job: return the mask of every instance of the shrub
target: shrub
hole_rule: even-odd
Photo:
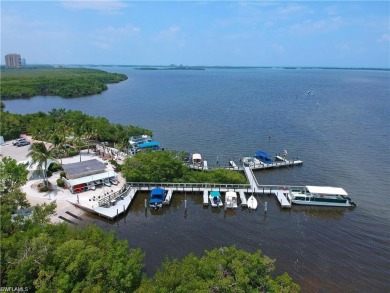
[[[62,187],[66,186],[65,185],[65,183],[63,179],[62,180],[62,176],[61,178],[57,179],[57,186]]]
[[[52,171],[48,170],[46,173],[47,177],[51,177],[52,175]]]
[[[61,171],[60,174],[60,178],[66,178],[66,175],[65,171]]]
[[[50,164],[48,170],[54,173],[55,172],[57,172],[60,168],[61,170],[61,165],[58,163],[54,162]]]
[[[43,186],[39,188],[39,192],[45,192],[49,191],[49,188],[47,186]]]

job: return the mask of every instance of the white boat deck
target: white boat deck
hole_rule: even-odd
[[[248,206],[246,196],[244,192],[245,191],[239,191],[240,198],[241,202],[241,206],[246,207]]]
[[[173,193],[173,189],[167,189],[167,194],[163,203],[165,205],[169,205],[171,201]]]
[[[203,204],[204,206],[208,206],[209,202],[209,192],[206,188],[203,192]]]

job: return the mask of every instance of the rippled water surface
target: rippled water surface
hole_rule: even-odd
[[[144,71],[123,67],[104,67],[109,71],[126,73],[130,79],[122,83],[109,86],[109,90],[99,95],[84,98],[64,99],[57,97],[35,97],[31,99],[6,101],[6,110],[19,113],[46,111],[56,108],[77,109],[95,116],[105,116],[113,122],[138,125],[152,129],[155,137],[166,148],[201,153],[210,165],[227,164],[230,158],[238,162],[241,156],[253,154],[258,149],[274,154],[287,149],[290,156],[304,160],[304,166],[257,172],[256,176],[260,184],[328,185],[344,187],[358,205],[356,209],[305,207],[294,207],[290,210],[281,210],[274,197],[259,195],[260,207],[255,213],[242,210],[227,212],[203,208],[201,193],[175,193],[170,207],[158,212],[145,212],[144,201],[149,195],[141,193],[137,196],[125,218],[113,223],[92,217],[88,218],[104,228],[116,230],[119,237],[127,239],[131,246],[141,247],[146,253],[146,273],[153,273],[165,257],[182,257],[192,251],[199,255],[206,249],[235,244],[240,248],[250,251],[262,250],[264,254],[276,259],[277,273],[288,272],[301,286],[304,292],[383,292],[389,290],[390,270],[389,236],[390,226],[390,99],[390,71],[301,69],[293,70],[251,69],[208,69],[204,71]],[[268,202],[268,214],[264,214],[262,205]],[[188,210],[184,212],[185,200]]]

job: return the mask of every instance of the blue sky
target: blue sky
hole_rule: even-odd
[[[390,67],[390,1],[277,1],[115,1],[2,1],[1,3],[1,63],[4,64],[4,56],[9,53],[19,53],[26,59],[28,64],[106,64],[161,65],[177,64],[190,65],[267,66],[329,66],[352,67]]]

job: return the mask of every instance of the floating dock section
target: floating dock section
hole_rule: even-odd
[[[245,191],[239,191],[240,198],[241,202],[241,206],[243,207],[247,207],[248,206],[246,196],[244,192]]]
[[[168,189],[167,192],[167,194],[163,203],[164,205],[168,205],[170,204],[173,193],[173,189]]]
[[[203,192],[203,206],[208,206],[209,202],[209,191],[205,189]]]
[[[278,200],[282,208],[291,208],[291,201],[289,200],[288,191],[284,190],[279,190],[275,193],[276,195]]]
[[[242,160],[244,162],[244,166],[248,166],[249,167],[253,170],[258,170],[274,168],[287,167],[299,166],[303,164],[303,160],[288,160],[280,156],[276,157],[278,161],[270,163],[265,163],[253,157],[243,157]]]

